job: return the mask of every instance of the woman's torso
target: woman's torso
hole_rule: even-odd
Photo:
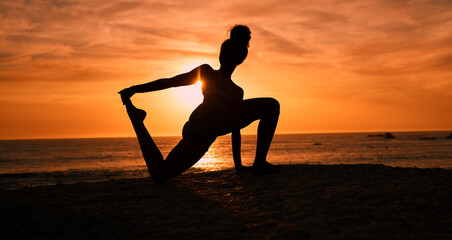
[[[243,98],[243,89],[236,85],[232,80],[225,77],[219,70],[212,70],[206,73],[201,73],[202,93],[204,97],[203,104],[222,104],[235,103],[241,101]]]
[[[225,77],[220,72],[209,67],[207,71],[201,71],[202,92],[204,99],[202,103],[194,110],[190,116],[189,120],[185,125],[183,131],[183,137],[194,137],[207,142],[212,142],[216,139],[215,130],[215,125],[221,113],[225,106],[239,102],[243,99],[243,89],[236,85],[232,80]]]

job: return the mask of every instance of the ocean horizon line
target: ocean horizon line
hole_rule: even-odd
[[[326,132],[299,132],[289,133],[291,132],[283,133],[275,133],[275,136],[280,135],[305,135],[326,134],[360,134],[383,133],[388,133],[386,132],[395,133],[421,133],[426,132],[424,133],[431,132],[429,133],[436,132],[452,132],[452,130],[395,130],[393,131],[352,131],[346,132],[348,131]],[[32,138],[0,138],[0,141],[5,141],[38,140],[64,140],[87,139],[104,139],[127,138],[136,138],[136,136],[87,136],[85,137],[54,137]],[[158,138],[173,137],[183,137],[180,135],[157,135],[152,137]],[[258,134],[250,134],[246,133],[241,136],[255,136]],[[226,134],[225,136],[230,134]]]

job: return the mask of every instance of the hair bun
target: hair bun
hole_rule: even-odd
[[[247,26],[243,25],[234,25],[230,31],[230,38],[231,40],[240,42],[245,44],[248,46],[251,36],[250,37],[251,32],[249,28]]]

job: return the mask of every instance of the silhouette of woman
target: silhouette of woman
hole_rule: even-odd
[[[269,164],[266,160],[267,154],[276,128],[279,116],[279,102],[272,98],[257,98],[243,100],[244,91],[232,81],[231,76],[236,67],[244,61],[247,56],[251,32],[247,26],[237,25],[230,30],[230,38],[223,42],[219,58],[221,66],[219,70],[215,70],[207,64],[202,65],[189,72],[169,78],[161,79],[144,84],[130,87],[119,92],[135,131],[150,175],[155,182],[163,182],[181,174],[195,164],[208,150],[217,137],[225,134],[232,133],[232,150],[236,171],[245,169],[241,162],[241,137],[240,130],[256,120],[260,120],[258,127],[256,154],[252,169],[256,173],[268,173],[277,172],[281,166]],[[195,109],[184,126],[182,132],[183,138],[168,155],[165,160],[143,123],[146,116],[146,112],[135,107],[129,98],[136,93],[150,92],[175,87],[190,85],[196,83],[199,77],[202,83],[203,102]]]

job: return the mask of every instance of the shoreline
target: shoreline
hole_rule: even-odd
[[[148,169],[142,168],[143,169],[125,170],[114,170],[107,173],[106,169],[92,170],[78,170],[43,172],[4,173],[0,173],[0,191],[20,190],[25,188],[46,187],[84,183],[95,183],[106,182],[116,180],[139,179],[144,179],[149,177]],[[349,165],[371,165],[398,168],[431,169],[440,169],[452,171],[452,168],[432,167],[433,168],[415,167],[403,167],[380,164],[356,163],[358,164],[314,164],[305,163],[296,165],[326,166]],[[182,174],[196,174],[221,171],[235,171],[233,167],[215,170],[211,170],[203,168],[192,167]],[[94,173],[101,173],[90,179],[88,175]],[[35,182],[29,182],[30,177],[31,178],[39,179]],[[282,164],[286,166],[295,166],[293,165]],[[99,178],[100,175],[104,178]]]
[[[163,184],[154,184],[150,178],[139,178],[27,188],[16,190],[1,190],[0,209],[3,216],[0,221],[2,239],[32,238],[37,239],[59,238],[72,239],[116,239],[120,238],[159,239],[244,239],[443,239],[452,238],[452,222],[450,218],[452,211],[452,170],[437,168],[428,169],[391,167],[380,165],[312,165],[301,164],[297,165],[284,165],[280,173],[268,175],[254,175],[250,172],[237,173],[232,169],[210,172],[186,173]]]

